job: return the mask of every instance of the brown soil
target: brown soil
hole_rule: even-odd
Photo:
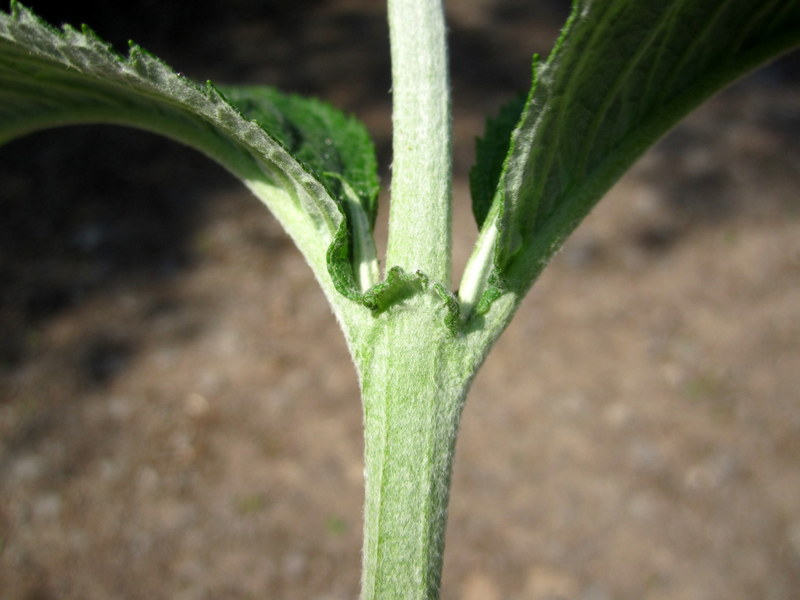
[[[358,592],[362,490],[361,421],[357,384],[341,335],[309,271],[270,216],[229,177],[189,151],[146,134],[108,128],[75,129],[30,136],[0,149],[0,597],[7,600],[208,599],[353,599]],[[707,104],[641,160],[580,229],[542,277],[478,377],[467,405],[456,460],[442,598],[472,600],[792,600],[800,596],[800,131],[800,80],[795,56],[749,78]],[[389,164],[389,83],[383,3],[364,0],[275,3],[237,0],[220,7],[159,2],[31,4],[51,20],[87,21],[121,48],[128,35],[189,75],[221,81],[263,82],[326,98],[366,120],[376,138],[384,167]],[[456,119],[456,261],[460,266],[474,237],[465,178],[484,116],[526,83],[529,55],[552,44],[565,2],[450,1]]]

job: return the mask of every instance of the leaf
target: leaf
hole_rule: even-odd
[[[66,25],[62,31],[49,26],[20,4],[12,1],[10,13],[0,12],[0,143],[44,128],[81,123],[114,123],[142,128],[169,136],[210,156],[244,181],[273,212],[306,257],[330,298],[334,289],[355,300],[370,282],[361,282],[353,269],[354,247],[370,246],[377,193],[376,161],[372,145],[362,124],[317,101],[286,95],[266,87],[224,88],[222,92],[209,83],[202,88],[133,44],[128,57],[121,56],[86,27],[80,32]],[[353,240],[350,222],[367,223]]]
[[[376,202],[379,189],[375,151],[368,133],[361,123],[324,103],[312,98],[284,94],[271,87],[261,86],[223,86],[218,89],[231,104],[241,112],[244,117],[256,121],[296,159],[301,163],[331,190],[340,201],[344,202],[345,193],[343,186],[346,182],[353,190],[369,219],[370,227],[374,226],[377,210]]]
[[[647,148],[690,111],[721,88],[757,66],[800,43],[800,2],[780,0],[722,0],[718,2],[698,2],[694,0],[575,0],[570,18],[554,50],[543,64],[534,63],[534,78],[530,95],[514,133],[494,202],[501,204],[497,214],[499,232],[494,253],[495,268],[478,310],[483,312],[500,291],[525,292],[558,247],[608,189]]]
[[[487,119],[485,137],[476,139],[476,163],[470,171],[469,177],[472,200],[473,214],[479,227],[482,226],[491,206],[500,178],[505,160],[508,153],[512,134],[519,120],[526,101],[526,95],[519,95],[504,105],[495,119]]]

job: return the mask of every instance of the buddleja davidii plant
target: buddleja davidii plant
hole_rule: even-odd
[[[686,0],[576,0],[566,26],[547,61],[534,60],[531,92],[510,102],[487,126],[471,176],[473,208],[481,232],[456,294],[450,291],[450,104],[442,0],[389,0],[393,80],[394,154],[386,274],[381,276],[372,235],[378,186],[373,147],[360,123],[317,101],[282,94],[270,88],[197,86],[136,46],[121,57],[89,30],[52,29],[15,1],[0,17],[0,143],[43,128],[79,123],[120,123],[161,133],[202,151],[239,177],[276,216],[308,261],[342,326],[360,378],[364,410],[366,482],[362,599],[438,598],[452,458],[459,418],[469,384],[494,341],[506,326],[526,292],[559,245],[632,162],[680,118],[728,82],[800,42],[800,3],[771,0],[729,0],[715,3]]]

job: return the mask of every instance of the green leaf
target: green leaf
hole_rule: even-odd
[[[350,185],[369,220],[370,227],[374,226],[377,210],[377,198],[379,187],[374,146],[364,126],[357,120],[316,99],[284,94],[271,87],[261,86],[222,86],[218,88],[227,100],[247,118],[256,121],[296,159],[305,165],[344,204],[346,193],[343,185]]]
[[[476,139],[476,162],[470,171],[469,176],[473,214],[480,229],[490,210],[508,152],[513,131],[518,123],[526,101],[526,95],[519,95],[504,105],[496,118],[487,119],[484,137]]]
[[[133,44],[128,57],[121,56],[86,27],[80,32],[66,25],[62,31],[49,26],[16,1],[11,3],[11,13],[0,12],[0,143],[44,128],[81,123],[110,123],[128,125],[163,134],[203,152],[238,176],[273,211],[305,256],[336,308],[336,291],[352,298],[376,282],[359,275],[359,261],[375,261],[371,230],[374,221],[377,186],[375,151],[362,124],[317,101],[283,95],[267,87],[226,88],[221,92],[209,83],[205,87],[195,84]]]
[[[494,201],[500,208],[494,214],[499,232],[494,253],[494,271],[485,290],[479,312],[501,291],[525,292],[557,248],[611,186],[645,150],[691,110],[721,88],[757,66],[800,43],[800,2],[781,0],[721,0],[715,3],[692,0],[575,0],[569,21],[547,62],[535,64],[532,89],[513,137]]]

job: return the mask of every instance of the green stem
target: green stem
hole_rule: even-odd
[[[433,295],[423,293],[411,299],[401,308],[378,320],[366,355],[359,356],[365,423],[365,472],[366,484],[362,589],[361,600],[436,600],[439,595],[451,467],[457,429],[472,370],[466,363],[463,346],[455,341],[443,323],[441,309]]]
[[[408,272],[422,271],[432,279],[450,288],[451,208],[451,125],[449,84],[444,16],[441,0],[388,0],[392,63],[393,123],[393,154],[389,232],[386,267],[399,266]]]

